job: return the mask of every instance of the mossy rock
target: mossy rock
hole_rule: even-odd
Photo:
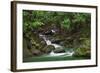
[[[74,56],[82,56],[86,57],[90,56],[90,52],[91,54],[90,49],[84,48],[77,48],[75,51]]]

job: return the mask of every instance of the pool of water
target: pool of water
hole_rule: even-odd
[[[36,57],[31,56],[33,57],[24,58],[23,62],[39,62],[52,61],[64,61],[67,60],[65,61],[70,60],[79,60],[88,59],[82,56],[77,56],[79,57],[73,56],[68,56],[68,54],[64,53],[62,54],[53,56],[51,55],[44,55]]]
[[[31,57],[24,59],[23,63],[24,62],[39,62],[52,61],[59,61],[72,60],[82,60],[84,58],[81,57],[77,57],[79,58],[75,57],[71,57],[67,56],[68,57],[64,56],[61,56],[57,57],[59,56],[52,57],[48,57],[50,56],[46,57],[48,56],[44,57]]]

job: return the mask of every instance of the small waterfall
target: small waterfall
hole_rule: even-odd
[[[52,44],[51,41],[46,39],[45,35],[40,35],[42,34],[38,35],[43,38],[47,45],[52,45],[56,48],[61,47],[63,47],[57,44]]]
[[[66,52],[67,56],[72,56],[74,53],[74,51],[70,51]]]
[[[52,45],[56,48],[61,47],[63,47],[57,44],[50,44]]]
[[[55,32],[57,31],[51,30],[54,34]]]
[[[66,54],[68,56],[72,56],[74,53],[74,51],[70,52],[72,51],[70,51],[63,53],[54,53],[53,49],[49,55],[52,56],[56,56],[65,55]],[[52,42],[50,40],[46,39],[45,35],[39,34],[39,36],[43,38],[47,45],[52,45],[56,48],[62,47],[61,48],[63,47],[57,44],[52,44]],[[52,31],[53,33],[53,30]]]
[[[51,56],[55,56],[53,55],[55,54],[52,50],[49,55]]]

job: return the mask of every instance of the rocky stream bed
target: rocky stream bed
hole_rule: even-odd
[[[46,30],[40,29],[36,31],[35,30],[31,30],[33,31],[26,33],[28,34],[24,33],[23,35],[24,39],[23,37],[23,62],[33,62],[37,61],[35,62],[44,61],[54,61],[58,60],[56,61],[63,60],[70,60],[85,59],[89,59],[90,57],[90,52],[85,49],[83,50],[79,48],[74,46],[75,42],[75,38],[74,41],[72,38],[65,35],[61,35],[63,34],[58,32],[60,31],[56,29],[50,29]],[[77,45],[77,42],[76,43]]]

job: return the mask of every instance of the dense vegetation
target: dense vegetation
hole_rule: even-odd
[[[54,50],[54,47],[50,45],[46,45],[46,43],[43,39],[39,37],[39,34],[45,34],[45,35],[49,33],[49,36],[46,37],[51,40],[53,42],[58,41],[57,40],[61,41],[58,43],[63,46],[64,48],[68,49],[73,48],[75,52],[74,55],[75,56],[77,57],[80,56],[87,58],[90,58],[90,48],[91,44],[90,46],[91,33],[90,35],[91,31],[91,14],[89,13],[83,13],[67,12],[62,12],[46,11],[39,11],[27,10],[23,10],[23,38],[24,36],[23,44],[24,42],[23,47],[29,50],[26,51],[28,52],[24,51],[24,54],[25,58],[28,53],[30,57],[30,55],[33,56],[39,56],[45,53],[49,54],[51,50]],[[55,32],[52,36],[52,33],[49,32],[52,30],[55,30],[56,34]],[[59,42],[55,42],[57,43]]]

